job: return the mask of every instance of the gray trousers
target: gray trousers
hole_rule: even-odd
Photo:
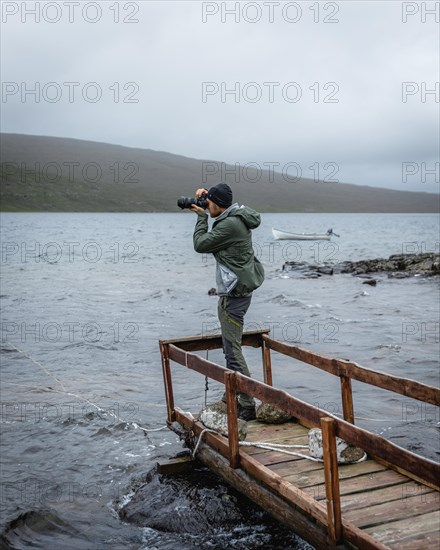
[[[220,322],[221,328],[223,347],[227,368],[228,368],[250,377],[250,372],[243,355],[241,345],[244,321],[244,317],[250,305],[252,295],[243,297],[238,297],[220,296],[218,304],[218,317]],[[254,407],[255,403],[254,399],[246,394],[239,392],[238,397],[239,403],[244,407]],[[222,399],[225,400],[225,395]]]

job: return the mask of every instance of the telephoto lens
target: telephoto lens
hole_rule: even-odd
[[[203,193],[200,198],[191,198],[182,196],[182,197],[177,200],[177,206],[181,208],[182,209],[190,209],[193,204],[195,204],[200,207],[206,209],[207,207],[207,203],[206,196],[207,198],[207,193]]]

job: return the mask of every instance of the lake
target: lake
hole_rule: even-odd
[[[211,256],[194,253],[192,246],[193,212],[158,214],[2,213],[2,341],[1,354],[2,543],[5,548],[123,549],[262,548],[311,548],[202,469],[192,478],[163,481],[153,472],[156,462],[181,452],[182,445],[171,431],[163,430],[145,434],[141,428],[156,429],[165,426],[166,414],[158,339],[217,332],[216,297],[207,294],[215,284],[215,262]],[[332,356],[352,359],[364,366],[437,386],[439,382],[439,278],[415,277],[397,280],[378,273],[376,287],[364,284],[365,279],[343,274],[310,279],[286,276],[281,267],[286,260],[318,263],[386,257],[392,254],[439,251],[439,218],[434,214],[262,214],[262,224],[254,233],[254,250],[266,269],[266,281],[254,294],[244,328],[270,327],[273,337]],[[438,410],[356,382],[353,386],[356,423],[430,459],[439,459]],[[340,414],[339,381],[322,372],[274,354],[273,361],[274,384],[333,413]],[[206,399],[204,378],[174,367],[176,405],[198,413]],[[117,511],[139,486],[146,488],[145,508],[148,521],[140,525],[122,522]],[[324,232],[331,227],[341,237],[326,241],[273,241],[271,227],[296,232]],[[253,376],[262,379],[260,350],[244,350]],[[208,401],[217,401],[223,389],[214,383],[209,386]],[[221,351],[211,351],[208,359],[224,364]]]

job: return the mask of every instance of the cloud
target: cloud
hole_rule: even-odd
[[[438,174],[423,175],[423,166],[435,169],[439,144],[438,26],[435,15],[423,14],[423,3],[377,2],[178,2],[81,2],[69,23],[68,2],[2,2],[2,81],[18,85],[20,91],[7,97],[2,89],[2,131],[79,138],[161,150],[198,158],[216,159],[233,163],[298,162],[307,178],[310,165],[337,162],[341,181],[409,190],[439,192]],[[402,163],[416,162],[420,170],[402,182]],[[36,23],[33,15],[22,11],[37,3],[41,22]],[[39,102],[29,93],[20,99],[20,95],[40,83]],[[63,93],[57,102],[48,101],[58,89],[46,84],[55,82]],[[90,100],[96,90],[102,95],[97,102]],[[91,24],[97,10],[101,10],[99,20]],[[48,22],[59,14],[59,22]]]

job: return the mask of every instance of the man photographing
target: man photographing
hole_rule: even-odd
[[[208,216],[205,209],[195,204],[191,204],[191,209],[198,215],[193,237],[195,251],[201,253],[212,253],[217,261],[216,274],[217,292],[219,296],[218,313],[227,368],[248,376],[250,373],[242,352],[241,345],[244,321],[244,317],[249,307],[253,291],[261,285],[264,279],[264,268],[254,254],[252,244],[251,230],[260,226],[260,214],[248,207],[232,203],[233,197],[231,188],[225,183],[219,183],[208,190],[199,188],[196,192],[196,198],[205,197],[210,216],[215,219],[211,231],[208,231]],[[238,393],[238,417],[244,420],[256,419],[255,400],[247,394]]]

